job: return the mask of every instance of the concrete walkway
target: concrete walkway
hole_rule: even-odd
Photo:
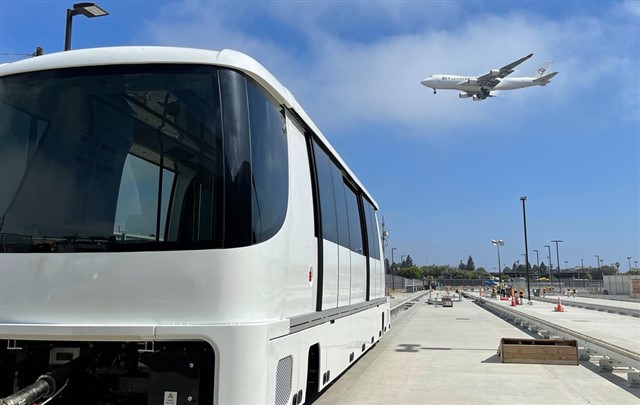
[[[604,376],[589,363],[579,366],[500,363],[496,352],[501,338],[531,338],[528,334],[479,307],[470,300],[454,301],[453,307],[436,307],[425,303],[426,296],[395,319],[389,332],[372,350],[355,364],[317,399],[313,404],[490,404],[494,405],[511,403],[524,404],[640,404],[640,388],[629,388],[619,384],[619,378],[614,375]]]

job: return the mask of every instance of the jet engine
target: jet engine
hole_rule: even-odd
[[[498,69],[493,69],[491,70],[490,71],[490,75],[496,77],[494,76],[499,76],[500,72],[500,70]]]
[[[470,97],[470,94],[466,92],[460,92],[459,94],[459,98],[463,99],[466,98]]]
[[[475,101],[479,101],[484,99],[482,98],[481,98],[476,94],[474,94],[472,98],[474,102]]]

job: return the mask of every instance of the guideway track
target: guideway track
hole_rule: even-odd
[[[561,326],[525,313],[509,308],[473,294],[465,293],[462,294],[470,299],[474,299],[476,303],[486,309],[503,317],[515,319],[534,331],[545,331],[552,336],[559,336],[563,338],[576,340],[579,347],[583,347],[590,352],[594,352],[621,364],[635,369],[637,373],[640,369],[640,353],[624,348]]]
[[[588,302],[584,302],[577,300],[564,300],[562,305],[592,310],[636,317],[640,317],[640,309],[631,308],[627,307],[619,306],[596,304]],[[556,302],[556,298],[531,297],[532,300],[544,302],[552,304]]]

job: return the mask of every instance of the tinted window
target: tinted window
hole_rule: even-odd
[[[287,207],[288,185],[288,169],[286,136],[283,116],[276,107],[253,83],[249,82],[247,86],[248,91],[251,139],[252,169],[252,204],[253,222],[252,226],[255,242],[262,242],[273,236],[280,228],[284,220]]]
[[[65,252],[119,250],[172,250],[247,246],[271,238],[282,226],[287,208],[288,186],[287,147],[282,117],[277,106],[255,85],[238,72],[207,66],[185,65],[122,65],[51,70],[0,78],[0,141],[0,244],[3,252]]]
[[[358,200],[354,190],[345,183],[344,183],[349,223],[350,247],[351,250],[360,254],[364,254],[362,235],[362,230],[358,205]]]
[[[366,224],[367,229],[369,256],[375,259],[380,259],[380,241],[375,215],[375,210],[371,204],[368,201],[364,200],[364,205]]]
[[[327,240],[338,243],[338,235],[335,203],[335,199],[332,170],[333,165],[326,153],[314,141],[314,151],[316,167],[319,197],[320,201],[322,232],[322,237]]]
[[[342,247],[350,248],[349,217],[348,218],[347,200],[342,172],[334,165],[332,165],[332,172],[336,210],[336,216],[338,232],[338,242]]]
[[[238,247],[250,245],[253,239],[252,234],[251,195],[251,157],[248,100],[246,80],[240,73],[228,70],[220,72],[220,80],[223,111],[223,125],[224,137],[223,141],[224,155],[224,180],[225,188],[224,205],[225,213],[224,236],[224,247]]]

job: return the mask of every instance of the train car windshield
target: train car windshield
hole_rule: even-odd
[[[188,65],[123,65],[119,66],[63,69],[8,76],[0,78],[0,251],[6,253],[49,252],[87,252],[232,248],[263,242],[273,236],[283,224],[287,206],[288,184],[287,148],[284,121],[278,105],[253,81],[236,71],[208,66]]]

